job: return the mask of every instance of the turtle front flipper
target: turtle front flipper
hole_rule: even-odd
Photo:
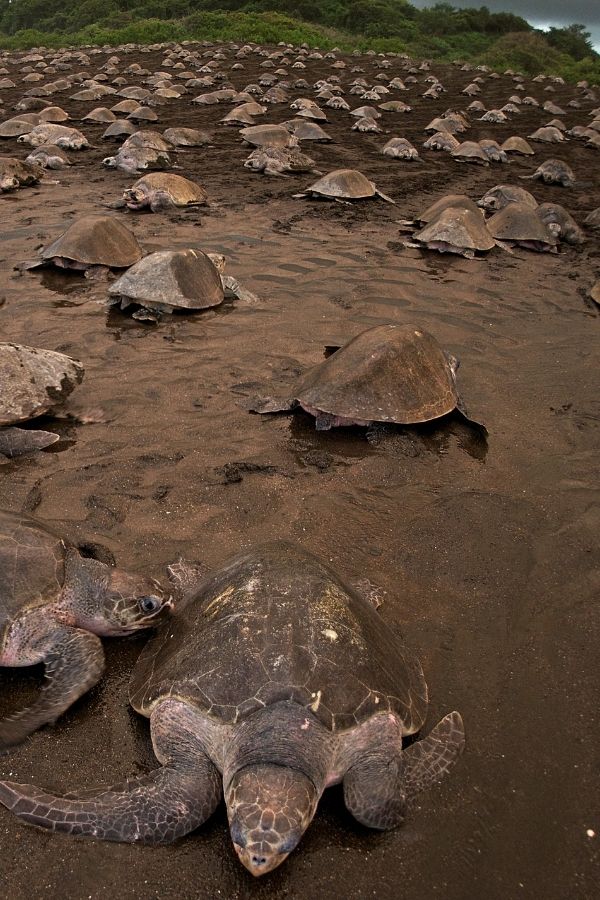
[[[52,723],[78,699],[100,680],[104,667],[104,655],[100,639],[93,634],[65,626],[58,626],[49,637],[48,650],[43,658],[47,680],[39,696],[32,705],[0,721],[0,752],[20,743],[42,726]]]
[[[0,454],[10,458],[46,448],[60,440],[60,436],[54,433],[41,430],[25,429],[13,426],[9,427],[0,428]]]
[[[458,712],[454,711],[443,718],[425,738],[414,743],[403,752],[405,781],[407,797],[409,801],[413,796],[440,781],[453,766],[464,750],[465,742],[465,734],[462,718]]]
[[[165,766],[111,788],[83,791],[79,798],[74,792],[63,797],[52,795],[34,786],[0,781],[0,802],[21,819],[42,828],[108,841],[157,844],[170,843],[197,828],[210,816],[220,801],[222,791],[221,778],[213,765],[206,757],[202,766],[196,759],[194,766]]]

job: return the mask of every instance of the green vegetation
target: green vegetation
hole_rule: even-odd
[[[546,33],[535,30],[522,17],[509,13],[492,13],[485,7],[461,10],[443,2],[419,11],[406,0],[87,0],[69,5],[62,0],[0,0],[0,47],[19,49],[37,46],[59,47],[91,44],[152,43],[190,39],[253,41],[261,43],[305,43],[325,49],[337,46],[346,52],[355,48],[405,52],[417,58],[428,57],[441,61],[461,60],[488,64],[500,70],[510,67],[531,75],[544,70],[575,81],[584,78],[600,84],[600,56],[594,52],[585,26],[576,24],[563,28],[552,28]]]

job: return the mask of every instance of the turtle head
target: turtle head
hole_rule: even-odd
[[[275,765],[252,765],[242,769],[235,774],[226,792],[226,799],[231,835],[237,855],[244,866],[255,876],[266,874],[279,866],[296,846],[313,817],[317,806],[318,794],[313,782],[298,770]]]
[[[158,582],[145,576],[135,575],[92,558],[83,557],[75,550],[69,550],[66,560],[66,575],[57,615],[66,623],[89,630],[98,635],[114,636],[128,634],[138,630],[155,626],[167,617],[173,606],[172,596],[165,594]]]
[[[139,209],[143,207],[147,201],[148,198],[143,190],[135,188],[124,190],[123,198],[129,208],[135,209]]]
[[[173,606],[172,597],[164,593],[159,583],[153,579],[131,574],[117,568],[110,568],[107,586],[104,595],[103,617],[109,630],[103,633],[123,634],[154,626],[166,618]]]

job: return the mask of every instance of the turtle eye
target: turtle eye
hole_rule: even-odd
[[[144,596],[138,600],[138,605],[141,612],[148,614],[155,612],[160,609],[162,605],[162,601],[158,598],[151,596]]]

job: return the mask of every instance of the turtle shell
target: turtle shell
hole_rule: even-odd
[[[245,141],[257,147],[264,147],[268,146],[280,148],[286,148],[294,145],[294,141],[293,137],[287,129],[280,125],[264,124],[262,125],[256,125],[241,129],[240,134]]]
[[[109,287],[109,296],[126,298],[141,305],[149,307],[155,306],[188,309],[203,309],[219,305],[223,302],[224,293],[219,273],[210,258],[200,250],[187,249],[175,251],[158,251],[143,258],[129,269]]]
[[[205,144],[211,143],[211,136],[209,133],[195,129],[182,127],[183,128],[171,128],[167,129],[162,133],[165,140],[175,147],[184,146],[201,146]]]
[[[538,206],[537,201],[532,194],[519,186],[500,184],[488,190],[478,202],[478,205],[488,210],[493,210],[497,211],[503,208],[510,203],[522,203],[534,209]]]
[[[432,335],[412,325],[387,324],[373,327],[362,332],[322,362],[307,372],[296,389],[295,397],[305,409],[315,410],[348,420],[390,422],[400,424],[415,424],[428,421],[450,413],[457,407],[458,399],[453,372],[445,355]]]
[[[307,193],[319,196],[335,198],[362,199],[373,197],[376,193],[376,186],[358,170],[350,169],[339,169],[328,173],[319,179],[307,189]]]
[[[452,207],[479,212],[477,204],[470,198],[466,195],[457,195],[451,194],[443,197],[436,201],[431,205],[422,213],[415,217],[415,221],[425,224],[436,220],[445,209]]]
[[[0,570],[3,574],[0,584],[0,656],[2,651],[7,630],[11,623],[23,610],[41,607],[55,600],[63,586],[65,574],[64,567],[66,544],[61,538],[28,517],[0,510]]]
[[[332,138],[324,130],[318,123],[309,121],[305,119],[294,119],[288,123],[291,130],[295,137],[300,141],[307,141],[311,140],[319,142],[331,142]]]
[[[556,246],[557,240],[549,231],[546,225],[541,219],[536,210],[527,204],[515,202],[509,204],[491,216],[487,223],[488,229],[493,236],[500,240],[523,242],[540,242],[545,245]]]
[[[495,246],[495,242],[487,227],[481,211],[477,208],[473,210],[460,207],[448,207],[441,212],[439,216],[413,235],[414,239],[425,245],[433,243],[441,243],[461,249],[484,252],[490,250]]]
[[[205,190],[199,185],[181,176],[172,173],[157,172],[146,175],[136,181],[130,190],[125,192],[126,196],[133,192],[143,192],[146,196],[158,190],[169,194],[176,206],[186,206],[192,204],[201,204],[207,201],[208,196]]]
[[[57,352],[10,343],[0,343],[0,383],[2,387],[0,394],[0,426],[10,425],[25,421],[48,412],[63,401],[82,380],[84,372],[83,366],[76,360]]]
[[[234,556],[200,586],[143,651],[130,682],[130,703],[142,714],[149,715],[160,698],[176,696],[194,704],[208,716],[233,725],[268,705],[291,700],[307,708],[330,730],[348,730],[377,713],[393,711],[401,718],[406,735],[418,731],[424,721],[427,704],[427,690],[420,663],[391,631],[372,605],[339,579],[335,572],[303,548],[290,543],[277,542]]]
[[[130,267],[142,257],[142,251],[133,233],[118,220],[108,216],[89,215],[76,219],[62,235],[43,249],[41,254],[43,261],[58,257],[89,265],[99,265],[117,268]]]

